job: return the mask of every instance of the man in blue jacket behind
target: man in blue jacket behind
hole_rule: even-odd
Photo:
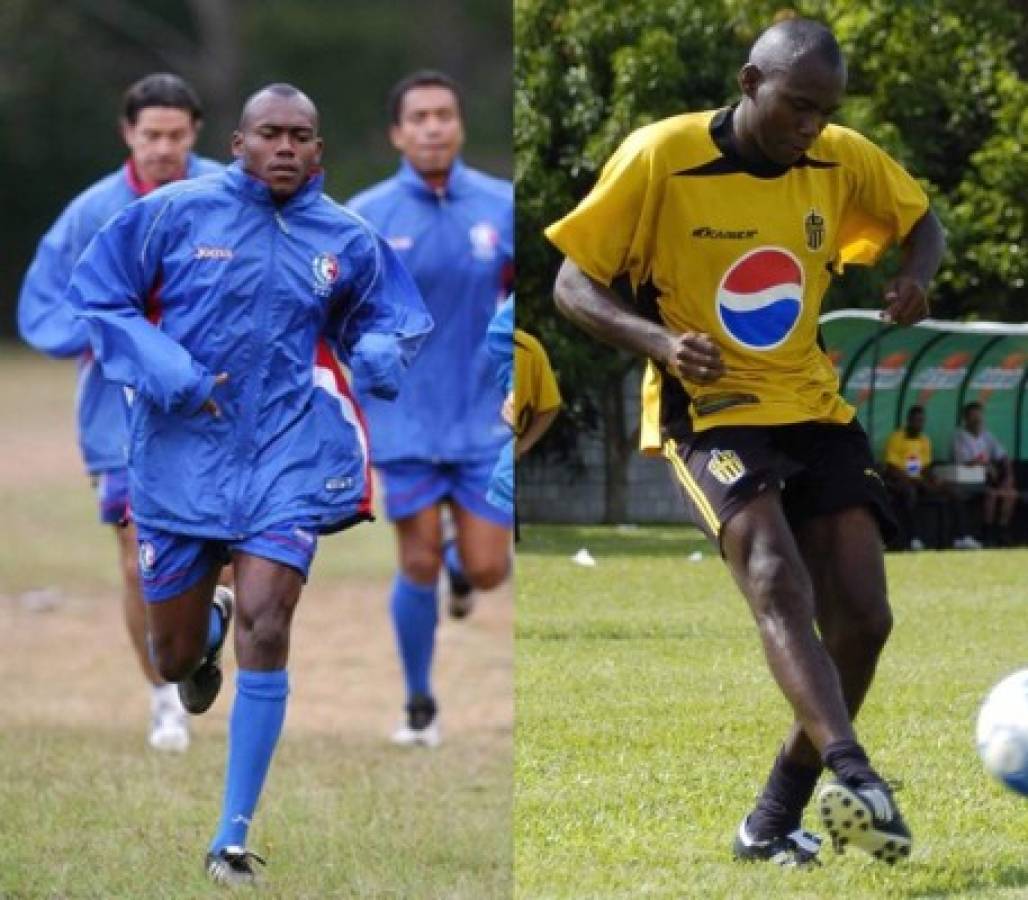
[[[355,380],[370,395],[389,399],[397,393],[402,375],[432,325],[416,287],[390,248],[364,222],[323,195],[317,109],[293,86],[274,84],[256,93],[245,105],[232,145],[237,161],[222,175],[169,186],[129,207],[100,232],[76,267],[68,294],[79,309],[106,377],[134,388],[129,456],[131,498],[138,529],[140,569],[155,661],[162,676],[178,683],[186,709],[199,714],[213,703],[221,682],[219,658],[229,619],[212,600],[220,566],[230,556],[235,572],[237,688],[229,724],[229,752],[221,822],[204,861],[209,878],[223,884],[251,883],[255,855],[246,848],[247,831],[281,730],[288,691],[287,662],[291,621],[319,536],[371,517],[369,463],[358,411],[334,374],[324,340],[349,364]]]
[[[146,647],[145,612],[138,579],[135,529],[128,514],[128,482],[126,469],[127,403],[123,388],[104,379],[89,349],[85,323],[75,320],[75,310],[64,298],[74,264],[101,227],[121,209],[165,183],[220,171],[221,164],[191,154],[202,122],[202,106],[193,88],[176,75],[162,73],[149,75],[129,87],[122,104],[121,133],[131,155],[123,166],[75,197],[41,241],[21,289],[18,308],[18,326],[23,339],[37,350],[56,357],[79,357],[77,404],[78,436],[83,461],[98,490],[100,521],[113,527],[119,546],[125,622],[142,670],[152,687],[149,744],[158,750],[185,751],[189,741],[187,719],[174,685],[167,685],[152,666]]]
[[[441,740],[430,676],[438,617],[436,583],[444,563],[451,578],[451,614],[460,617],[469,613],[472,587],[485,590],[498,586],[509,570],[511,515],[487,501],[490,476],[509,431],[499,414],[503,399],[486,352],[486,329],[500,302],[508,295],[513,266],[513,192],[511,184],[466,167],[458,157],[464,140],[461,91],[456,83],[444,73],[424,69],[396,84],[390,95],[391,141],[403,157],[398,174],[356,196],[348,203],[383,234],[412,273],[436,325],[393,405],[362,397],[371,433],[373,462],[384,481],[387,514],[397,528],[400,570],[393,585],[391,611],[406,682],[406,720],[392,737],[398,745],[435,747]],[[443,544],[443,504],[449,505],[457,541]]]

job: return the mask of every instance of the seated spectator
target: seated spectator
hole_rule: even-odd
[[[932,458],[931,440],[924,434],[925,412],[922,406],[911,406],[908,411],[905,428],[897,429],[887,440],[885,455],[884,481],[892,496],[901,528],[905,539],[902,546],[921,551],[925,546],[920,530],[917,513],[920,505],[931,505],[939,507],[942,521],[942,542],[952,533],[958,535],[953,542],[954,549],[981,549],[981,545],[968,531],[962,502],[953,487],[936,479],[931,472]]]
[[[983,537],[988,546],[1004,546],[1010,543],[1010,526],[1018,498],[1018,493],[1014,479],[1014,468],[1008,455],[998,440],[984,426],[984,409],[980,402],[969,402],[962,409],[962,426],[956,429],[953,440],[953,461],[959,465],[982,467],[985,471],[985,490],[983,508]]]

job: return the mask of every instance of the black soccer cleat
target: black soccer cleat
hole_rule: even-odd
[[[909,856],[912,848],[912,836],[893,798],[889,787],[881,783],[850,786],[840,781],[831,781],[822,788],[818,797],[818,805],[821,819],[837,852],[844,852],[847,847],[853,846],[890,865]]]
[[[215,591],[212,604],[221,617],[221,637],[216,646],[209,651],[195,670],[177,685],[180,699],[184,708],[193,715],[198,715],[207,711],[214,702],[220,690],[222,682],[222,673],[220,663],[221,651],[226,640],[233,611],[234,599],[232,590],[227,587],[219,585]]]
[[[821,863],[817,856],[823,841],[820,837],[806,830],[799,829],[764,840],[758,840],[751,836],[747,828],[748,815],[740,825],[734,838],[732,852],[734,860],[750,862],[769,862],[782,867],[793,868],[810,868],[819,867]]]
[[[452,618],[459,619],[467,617],[474,607],[474,600],[473,587],[464,574],[445,567],[448,587],[449,591],[448,606],[449,613]]]
[[[209,879],[217,884],[230,887],[243,886],[251,886],[257,884],[257,876],[252,864],[253,861],[266,866],[265,860],[254,852],[238,847],[227,847],[215,852],[208,852],[205,859],[205,872]]]

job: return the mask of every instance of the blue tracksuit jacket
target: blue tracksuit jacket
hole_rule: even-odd
[[[130,490],[135,519],[152,528],[213,539],[240,539],[289,522],[327,532],[369,515],[370,482],[358,411],[322,369],[315,370],[315,350],[323,336],[350,366],[355,380],[369,395],[394,396],[404,372],[432,324],[410,277],[388,246],[365,222],[324,195],[319,174],[284,204],[275,204],[266,185],[246,174],[237,162],[222,174],[169,185],[125,209],[99,233],[74,270],[68,294],[89,328],[90,343],[106,377],[134,388],[129,449]],[[211,396],[223,413],[216,419],[201,407]],[[229,373],[228,383],[213,388],[216,373]]]
[[[23,340],[39,351],[58,357],[79,356],[77,403],[78,436],[81,453],[88,472],[96,473],[125,467],[127,436],[127,408],[123,388],[104,379],[90,352],[85,324],[75,319],[75,311],[64,299],[74,264],[102,226],[125,207],[143,195],[145,190],[134,175],[131,164],[127,162],[123,167],[100,180],[73,200],[42,239],[22,285],[18,305],[18,327]],[[186,178],[222,171],[223,165],[210,160],[190,155],[187,166]]]
[[[486,329],[500,301],[508,294],[513,261],[513,190],[509,182],[501,181],[467,167],[456,161],[444,192],[435,193],[405,160],[395,176],[357,195],[347,204],[362,215],[388,240],[415,280],[436,325],[392,405],[361,395],[371,434],[373,462],[377,464],[406,459],[442,462],[493,460],[509,433],[499,414],[503,398],[495,382],[485,348]]]
[[[487,349],[495,369],[495,377],[505,397],[514,389],[514,348],[515,302],[512,294],[498,309],[487,329]],[[514,436],[509,434],[507,442],[502,446],[499,457],[492,473],[487,498],[490,502],[509,513],[513,513],[515,488]]]

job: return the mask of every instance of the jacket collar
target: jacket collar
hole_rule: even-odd
[[[324,172],[320,168],[313,170],[307,181],[297,192],[284,202],[279,202],[274,199],[267,184],[244,170],[239,159],[225,169],[224,176],[230,188],[252,202],[273,208],[284,209],[294,209],[306,206],[318,199],[322,195],[324,180]]]
[[[126,161],[123,168],[124,176],[129,188],[136,197],[143,197],[155,190],[162,185],[150,184],[142,180],[135,166],[133,158],[130,156]],[[198,161],[195,155],[190,153],[187,158],[186,169],[183,178],[192,178],[198,176]]]
[[[458,156],[454,161],[447,180],[446,186],[438,191],[430,187],[423,178],[411,165],[406,158],[402,159],[397,175],[398,182],[415,195],[436,200],[444,199],[451,200],[460,197],[467,187],[469,178],[467,168]]]

